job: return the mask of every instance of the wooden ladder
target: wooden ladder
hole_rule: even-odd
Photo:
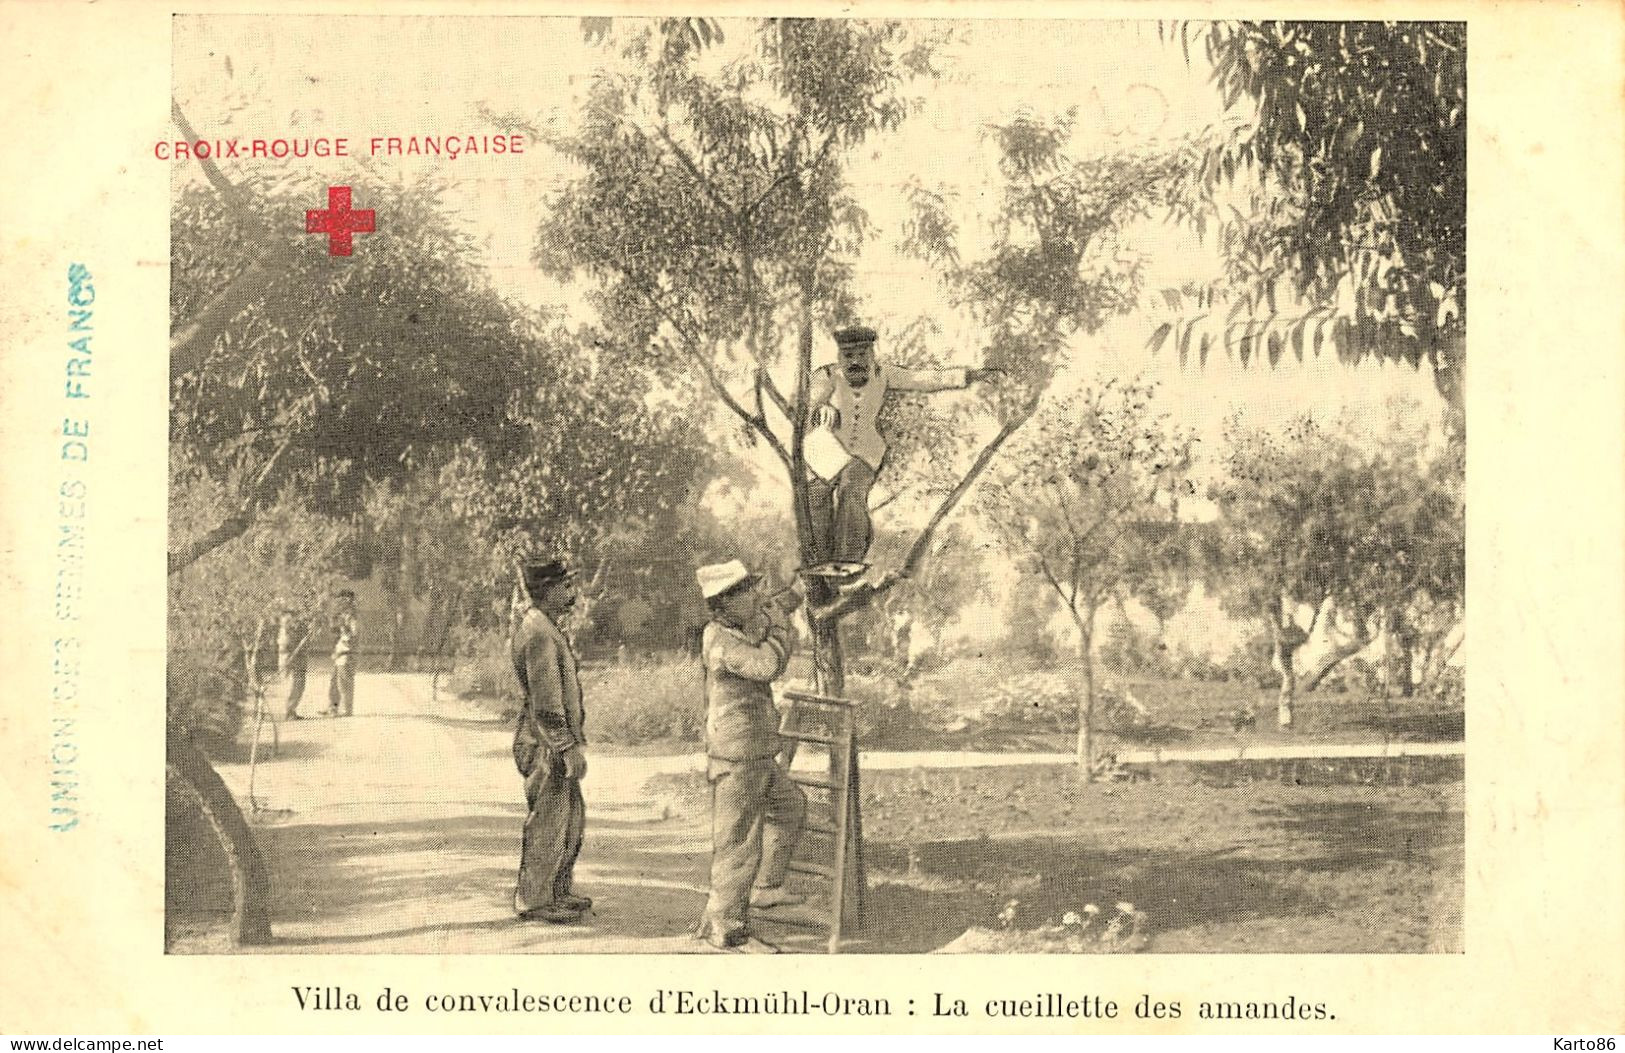
[[[790,863],[791,872],[831,883],[826,920],[817,921],[788,914],[763,914],[764,920],[800,927],[828,928],[828,953],[839,953],[842,934],[860,927],[865,917],[866,872],[863,856],[855,701],[799,691],[785,691],[783,697],[791,703],[781,734],[793,743],[788,753],[792,763],[799,747],[804,744],[828,751],[827,773],[822,774],[792,769],[789,777],[799,785],[828,795],[828,818],[818,815],[812,798],[804,824],[802,845],[808,844],[805,835],[812,834],[827,840],[832,847],[832,862],[828,864],[797,858]],[[808,716],[814,717],[815,728],[806,727]]]

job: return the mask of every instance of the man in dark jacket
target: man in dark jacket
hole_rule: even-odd
[[[792,855],[800,839],[807,799],[777,758],[783,746],[770,683],[783,674],[792,646],[783,612],[773,606],[764,607],[758,579],[736,560],[699,569],[698,579],[711,613],[702,641],[707,709],[706,738],[713,818],[713,850],[709,896],[697,934],[719,950],[771,954],[778,949],[754,936],[747,925],[747,908],[798,904],[803,898],[784,887]]]
[[[573,871],[582,843],[585,813],[580,781],[586,773],[584,721],[576,656],[557,624],[577,602],[574,574],[560,561],[529,564],[523,568],[523,581],[529,602],[510,642],[513,663],[524,697],[513,744],[515,764],[524,778],[528,812],[523,832],[522,855],[513,907],[521,918],[563,923],[577,921],[592,901],[573,892]]]

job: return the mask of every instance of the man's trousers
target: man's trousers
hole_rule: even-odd
[[[752,887],[772,888],[783,884],[799,840],[807,805],[806,795],[774,757],[744,761],[710,760],[708,773],[711,790],[713,849],[709,896],[700,928],[701,936],[724,937],[746,928],[746,915]]]
[[[293,718],[297,716],[297,712],[305,687],[307,667],[301,662],[287,667],[283,674],[286,690],[284,718]]]
[[[349,654],[334,656],[329,689],[329,712],[335,715],[349,716],[353,714],[355,675],[353,660]]]
[[[563,758],[544,749],[538,753],[535,767],[526,778],[527,817],[523,829],[521,858],[514,908],[521,913],[542,908],[572,893],[573,872],[582,844],[585,821],[584,801],[579,779],[566,777]]]
[[[869,495],[878,472],[860,458],[852,458],[832,482],[815,476],[808,481],[809,510],[815,550],[820,557],[843,562],[861,563],[865,561],[871,540],[872,532],[869,508]]]

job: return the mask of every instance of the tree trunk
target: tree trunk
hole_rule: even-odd
[[[167,768],[191,798],[215,834],[227,861],[233,890],[232,935],[239,944],[265,944],[271,941],[269,914],[269,879],[255,839],[232,795],[208,761],[182,730],[171,727],[167,729]]]
[[[1271,618],[1271,628],[1277,658],[1281,671],[1281,682],[1278,697],[1277,721],[1280,728],[1293,727],[1297,677],[1295,666],[1295,655],[1299,645],[1290,639],[1277,618]]]
[[[168,553],[168,575],[174,575],[215,549],[245,533],[252,521],[251,513],[240,511],[228,517],[204,534],[181,547]]]
[[[1303,691],[1308,692],[1316,690],[1325,677],[1336,667],[1368,646],[1370,642],[1369,636],[1362,631],[1352,640],[1337,647],[1320,662],[1314,670],[1307,674],[1298,686]]]
[[[1077,762],[1084,781],[1093,781],[1093,727],[1096,691],[1093,649],[1094,610],[1090,609],[1087,613],[1081,616],[1074,612],[1074,617],[1079,633],[1079,656],[1083,678],[1083,690],[1078,702],[1078,724],[1075,747]]]

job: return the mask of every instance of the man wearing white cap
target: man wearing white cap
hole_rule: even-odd
[[[748,953],[774,953],[778,949],[754,936],[747,925],[747,908],[798,904],[803,899],[783,886],[806,812],[806,797],[777,759],[783,745],[770,684],[785,671],[792,644],[784,613],[777,605],[764,605],[758,579],[738,560],[701,567],[696,575],[712,615],[701,640],[707,708],[706,737],[713,818],[713,850],[709,895],[697,935],[719,949]]]

